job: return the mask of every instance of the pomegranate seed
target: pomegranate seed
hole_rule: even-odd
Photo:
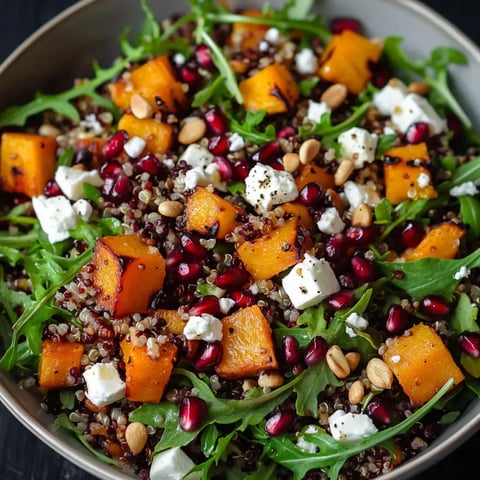
[[[190,316],[199,316],[205,313],[216,316],[220,311],[220,306],[218,298],[214,295],[207,295],[202,297],[198,301],[188,312]]]
[[[178,280],[183,283],[193,283],[201,277],[203,270],[202,264],[195,262],[181,262],[177,267],[176,271],[176,275]]]
[[[356,33],[361,33],[363,29],[362,25],[359,20],[354,18],[348,17],[336,17],[331,20],[330,24],[330,28],[333,34],[339,34],[346,30],[352,31]]]
[[[347,289],[352,289],[356,287],[356,285],[353,277],[350,273],[346,273],[339,276],[339,282],[342,288]]]
[[[220,156],[216,156],[213,161],[216,164],[222,181],[227,181],[229,180],[233,177],[234,173],[233,167],[231,163],[225,158]]]
[[[242,291],[238,290],[239,291],[234,291],[230,293],[230,298],[235,301],[236,306],[239,308],[243,308],[254,305],[256,303],[256,299],[254,295],[250,292],[246,291]]]
[[[425,234],[424,227],[420,222],[414,221],[407,221],[404,226],[400,233],[400,241],[401,245],[405,248],[413,248],[417,246],[423,238]]]
[[[221,357],[222,347],[220,342],[210,342],[205,344],[202,350],[200,350],[199,354],[193,363],[193,367],[198,371],[204,372],[209,370],[217,364]]]
[[[227,290],[240,288],[249,278],[249,274],[243,267],[239,266],[230,266],[229,269],[217,275],[214,284],[220,288]]]
[[[204,116],[204,119],[209,129],[212,133],[216,135],[220,135],[224,134],[228,131],[229,127],[229,123],[227,119],[221,110],[217,106],[207,111]]]
[[[381,88],[385,87],[393,75],[392,71],[386,66],[382,64],[378,63],[370,67],[373,74],[371,81],[373,85],[377,88]]]
[[[300,360],[300,351],[299,344],[295,337],[291,336],[292,335],[288,335],[282,338],[282,344],[283,354],[285,362],[289,365],[293,365],[297,364]]]
[[[284,411],[278,411],[268,418],[265,424],[265,429],[267,433],[271,436],[276,436],[284,434],[290,431],[294,425],[296,420],[296,414],[291,410]]]
[[[343,234],[339,233],[333,235],[327,240],[325,248],[327,257],[331,260],[339,260],[345,256],[347,247],[347,239]]]
[[[422,122],[418,122],[410,125],[406,131],[405,136],[407,143],[412,144],[418,144],[427,140],[429,136],[429,124]]]
[[[480,333],[476,332],[464,332],[458,336],[458,340],[459,344],[463,351],[468,355],[474,358],[480,358]]]
[[[55,180],[51,179],[46,184],[44,188],[44,195],[47,197],[52,197],[60,195],[62,195],[62,192]]]
[[[183,234],[180,239],[181,244],[186,254],[195,259],[200,260],[206,259],[208,255],[207,249],[203,246],[198,238],[194,236],[186,234]]]
[[[147,173],[151,175],[156,175],[160,172],[161,166],[160,160],[156,156],[152,154],[148,154],[143,157],[139,159],[136,165],[137,168],[140,173]]]
[[[119,161],[115,160],[106,160],[100,167],[99,172],[99,176],[103,179],[116,179],[120,174],[124,173],[121,165]]]
[[[328,344],[324,338],[320,336],[316,336],[310,341],[306,348],[304,352],[304,361],[306,365],[311,366],[317,364],[325,358],[328,348]]]
[[[281,158],[283,153],[279,143],[277,142],[271,142],[264,145],[253,155],[252,159],[256,162],[264,163],[265,164],[269,164]]]
[[[199,74],[197,70],[185,65],[182,65],[179,70],[179,75],[182,81],[187,84],[192,88],[196,88],[200,86],[203,82],[203,77]]]
[[[196,60],[200,66],[208,71],[213,71],[214,67],[214,63],[213,63],[210,50],[208,46],[204,44],[197,45],[195,52],[195,56]]]
[[[75,152],[72,162],[73,165],[81,165],[85,167],[87,169],[92,169],[93,153],[86,148],[81,148]]]
[[[184,258],[182,250],[178,247],[171,249],[165,256],[166,268],[168,269],[172,269],[176,267],[182,262]]]
[[[123,172],[115,178],[106,178],[104,184],[102,188],[102,194],[107,198],[120,201],[128,199],[132,193],[129,179]]]
[[[234,173],[235,178],[239,180],[245,180],[249,173],[250,168],[246,160],[240,159],[239,159],[235,161],[233,165]]]
[[[386,326],[386,330],[390,333],[394,335],[400,333],[407,328],[410,322],[409,316],[407,311],[397,304],[393,304],[389,309],[387,313]]]
[[[304,370],[305,366],[301,363],[296,363],[291,369],[293,375],[297,376],[301,374]]]
[[[425,297],[421,300],[419,308],[421,313],[428,317],[444,317],[449,315],[451,310],[450,306],[446,300],[439,296],[434,295],[430,295]]]
[[[319,184],[315,182],[309,182],[301,189],[299,193],[298,200],[304,205],[308,207],[314,206],[318,206],[322,201],[325,195],[325,188]]]
[[[388,425],[392,423],[392,413],[390,405],[382,398],[376,398],[369,403],[366,410],[371,419],[376,423],[379,423],[384,425]]]
[[[350,290],[343,290],[329,297],[326,301],[328,307],[335,311],[338,311],[343,309],[348,308],[354,305],[356,301],[356,298],[354,292]]]
[[[453,113],[449,113],[446,118],[448,130],[452,133],[452,138],[453,140],[457,140],[463,137],[464,133],[464,128],[462,123],[458,117],[454,114]]]
[[[358,283],[361,284],[367,283],[373,281],[376,277],[375,269],[374,268],[374,264],[368,260],[362,257],[355,257],[351,259],[353,274]]]
[[[371,243],[372,243],[375,237],[375,232],[373,227],[369,226],[365,227],[359,226],[351,226],[345,231],[345,235],[350,244],[356,246],[366,246]]]
[[[208,149],[212,154],[217,155],[226,155],[229,150],[229,142],[228,138],[224,135],[216,135],[209,138]]]
[[[126,131],[122,130],[118,130],[102,148],[102,152],[105,157],[110,158],[119,155],[123,150],[124,145],[128,139],[128,135]]]
[[[189,432],[193,431],[200,427],[208,412],[208,406],[204,400],[198,397],[184,397],[180,403],[179,408],[179,425],[182,430]]]
[[[289,138],[295,136],[297,132],[295,128],[291,126],[287,126],[282,128],[277,132],[276,139]]]

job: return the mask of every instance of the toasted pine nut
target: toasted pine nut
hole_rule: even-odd
[[[360,363],[361,357],[361,355],[357,352],[349,352],[345,354],[345,356],[350,367],[351,372],[352,371],[356,370],[356,369]]]
[[[158,211],[161,215],[172,218],[176,218],[178,216],[183,212],[184,208],[183,204],[178,201],[172,201],[168,200],[159,204]]]
[[[311,163],[318,154],[320,150],[321,146],[320,142],[315,139],[308,139],[300,145],[299,154],[299,159],[302,164],[306,164]]]
[[[378,388],[385,389],[391,389],[393,382],[393,373],[389,366],[380,358],[372,358],[368,363],[366,369],[366,373],[367,377],[371,384]]]
[[[242,384],[242,388],[244,392],[248,392],[252,390],[258,386],[257,382],[255,380],[251,379],[245,379]]]
[[[360,404],[363,399],[365,391],[363,384],[360,380],[355,380],[357,381],[353,382],[349,390],[348,391],[348,398],[350,403],[355,405],[356,404]]]
[[[258,378],[258,386],[262,388],[275,388],[283,385],[284,381],[283,376],[276,372],[261,372]]]
[[[353,226],[367,227],[371,225],[373,219],[372,210],[370,206],[364,203],[360,203],[355,209],[352,214],[351,222]]]
[[[144,119],[149,117],[152,115],[153,111],[152,107],[146,99],[142,95],[138,94],[134,94],[131,98],[130,103],[130,107],[134,116],[139,119]]]
[[[206,124],[203,119],[196,117],[191,117],[186,119],[185,123],[183,125],[178,134],[178,141],[185,145],[189,145],[201,139],[204,135],[206,131]]]
[[[325,103],[333,110],[337,108],[346,100],[348,92],[346,86],[340,83],[338,83],[331,86],[325,90],[321,96],[320,100]]]
[[[326,360],[328,365],[330,369],[338,378],[342,379],[347,377],[350,373],[350,367],[348,362],[343,352],[339,346],[333,344],[328,350],[326,354]]]
[[[61,133],[59,129],[54,126],[50,124],[44,124],[39,127],[39,132],[38,130],[39,135],[51,137],[55,137],[59,135]]]
[[[430,91],[430,85],[423,81],[414,81],[409,84],[407,89],[408,93],[415,93],[422,96],[427,96]]]
[[[137,454],[141,452],[145,446],[148,436],[147,427],[146,429],[145,425],[139,422],[133,422],[128,425],[125,432],[125,439],[129,448],[133,454]]]
[[[350,159],[343,159],[340,163],[334,176],[336,186],[342,186],[348,179],[353,172],[355,168],[354,162]]]
[[[283,164],[285,171],[290,172],[290,173],[294,172],[298,169],[300,162],[299,155],[295,153],[286,153],[283,157]]]

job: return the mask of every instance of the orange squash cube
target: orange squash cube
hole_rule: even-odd
[[[456,364],[447,348],[440,337],[432,327],[420,323],[410,328],[410,334],[394,338],[392,342],[387,345],[382,356],[384,360],[393,372],[406,394],[410,399],[414,406],[418,407],[432,398],[435,394],[450,378],[454,378],[454,386],[460,384],[465,378],[462,372]]]
[[[239,87],[244,103],[246,109],[254,111],[266,110],[268,114],[272,114],[285,113],[293,107],[299,96],[299,89],[295,80],[287,67],[281,64],[272,64],[250,77],[240,82]]]
[[[334,175],[327,172],[325,168],[320,167],[312,163],[307,164],[302,164],[298,167],[297,171],[297,175],[295,177],[295,182],[299,192],[306,184],[313,182],[321,185],[327,189],[333,189],[335,186]]]
[[[21,193],[30,197],[41,195],[47,182],[53,178],[56,166],[56,150],[57,146],[55,138],[33,134],[9,132],[4,132],[1,137],[0,156],[0,188],[8,192]]]
[[[102,161],[103,157],[102,150],[103,146],[106,144],[106,140],[102,138],[94,137],[90,137],[88,138],[80,138],[75,140],[74,147],[74,151],[77,152],[84,150],[90,154],[91,154],[91,165],[88,165],[86,169],[97,169]]]
[[[183,333],[184,327],[186,323],[183,321],[181,316],[178,310],[170,309],[158,309],[153,313],[156,318],[165,320],[167,326],[170,333],[178,335]]]
[[[278,363],[272,338],[272,332],[268,322],[257,305],[252,306],[242,309],[222,319],[223,336],[222,341],[222,357],[216,368],[216,372],[220,377],[232,379],[259,375],[260,371],[278,369]]]
[[[232,30],[228,40],[228,44],[233,47],[245,51],[249,49],[257,49],[258,43],[264,39],[266,33],[270,27],[269,26],[255,23],[235,22],[232,26]],[[253,17],[262,17],[263,15],[261,11],[252,9],[242,10],[242,15]]]
[[[298,218],[298,223],[310,231],[315,225],[308,209],[308,208],[299,202],[290,202],[280,205],[283,209],[289,216]]]
[[[100,306],[108,310],[113,317],[120,318],[133,313],[144,313],[148,312],[152,295],[161,290],[165,276],[165,261],[157,248],[148,246],[136,235],[103,236],[96,242],[93,259],[93,263],[95,267],[93,275],[93,284],[97,291],[97,301]]]

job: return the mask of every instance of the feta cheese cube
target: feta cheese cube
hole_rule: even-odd
[[[174,63],[178,66],[183,65],[186,61],[186,57],[181,53],[176,53],[175,55],[174,53],[173,59]]]
[[[64,166],[59,166],[55,173],[55,180],[61,190],[65,196],[72,200],[78,200],[83,198],[83,184],[89,184],[100,188],[104,182],[99,175],[98,171],[96,170],[85,171],[70,167]]]
[[[77,224],[77,216],[70,202],[65,196],[61,195],[48,198],[42,195],[32,198],[32,206],[39,221],[42,229],[47,235],[50,243],[54,243],[62,241],[70,237],[69,230],[75,228]]]
[[[146,144],[146,140],[138,136],[134,136],[126,142],[124,146],[124,150],[130,158],[135,158],[139,157],[145,148]]]
[[[188,321],[184,328],[183,333],[187,340],[203,340],[209,342],[219,341],[223,339],[222,324],[220,320],[212,315],[205,313],[198,316],[190,316]]]
[[[197,167],[204,168],[211,163],[214,159],[214,155],[205,148],[198,144],[193,144],[189,145],[179,159],[184,161],[193,168]]]
[[[431,179],[429,174],[423,172],[421,173],[420,173],[417,179],[417,184],[420,188],[424,188],[428,186],[431,182]]]
[[[362,185],[356,183],[352,181],[347,181],[344,185],[344,194],[347,200],[350,205],[350,210],[354,210],[357,206],[363,203],[373,207],[379,203],[380,197],[378,193],[374,188],[368,184]]]
[[[125,382],[122,381],[115,365],[111,363],[97,363],[83,373],[83,376],[87,386],[86,395],[91,402],[98,407],[103,407],[111,404],[124,398],[126,389]]]
[[[448,191],[451,196],[458,197],[465,195],[471,195],[471,196],[475,195],[479,192],[478,191],[477,187],[474,182],[471,181],[465,182],[460,185],[453,187]]]
[[[258,45],[258,48],[260,52],[267,52],[269,48],[269,45],[267,41],[263,40],[261,40]]]
[[[150,480],[199,480],[203,477],[201,472],[193,472],[187,476],[187,474],[195,465],[188,455],[179,447],[175,447],[164,451],[154,456],[150,469]]]
[[[266,41],[273,45],[277,45],[279,43],[280,39],[280,32],[278,28],[272,27],[267,30],[264,37]]]
[[[414,93],[410,93],[404,98],[402,102],[395,107],[392,113],[392,122],[397,125],[401,132],[405,133],[411,124],[419,122],[424,122],[429,124],[430,134],[435,135],[443,132],[446,128],[446,123],[436,112],[426,98]]]
[[[77,216],[78,217],[82,220],[86,222],[88,222],[89,219],[93,211],[92,207],[88,201],[84,199],[80,199],[75,202],[72,206],[73,209]]]
[[[231,309],[235,305],[235,301],[230,298],[224,297],[219,299],[219,303],[220,311],[224,314],[226,315]]]
[[[453,276],[455,280],[461,280],[469,277],[471,272],[469,268],[465,266],[461,266],[459,270],[456,272],[455,272],[454,276]]]
[[[244,197],[248,203],[252,205],[259,214],[267,212],[272,209],[273,206],[295,200],[298,196],[298,192],[295,181],[291,173],[277,170],[269,166],[258,163],[250,171],[245,180],[245,192]]]
[[[342,133],[338,138],[338,142],[341,147],[343,156],[353,161],[357,169],[364,167],[365,163],[372,163],[375,159],[375,152],[378,140],[378,136],[372,132],[372,134],[365,129],[357,127],[354,127]]]
[[[317,258],[305,252],[303,261],[294,266],[289,273],[282,279],[282,285],[295,308],[302,310],[319,303],[324,299],[340,290],[340,286],[335,275],[330,265],[326,260]]]
[[[295,59],[295,63],[297,71],[302,75],[310,74],[314,74],[318,68],[318,63],[317,58],[315,54],[312,49],[308,48],[304,48],[296,54]]]
[[[306,118],[313,123],[320,123],[322,115],[331,113],[331,108],[324,102],[317,102],[310,100],[308,102],[308,108]]]
[[[328,419],[331,433],[334,439],[340,442],[350,444],[360,441],[361,439],[370,435],[378,431],[370,417],[365,414],[361,414],[347,413],[342,410],[336,410]]]
[[[373,103],[382,115],[391,116],[396,106],[401,103],[407,94],[407,88],[405,84],[399,80],[397,78],[395,82],[390,82],[379,91],[374,94],[373,99]]]
[[[84,119],[80,121],[80,125],[86,129],[91,131],[94,135],[99,135],[103,133],[104,129],[102,125],[98,119],[97,119],[96,115],[92,113],[93,114],[87,114]]]
[[[346,326],[345,330],[348,335],[353,338],[358,335],[355,332],[352,327],[356,329],[361,331],[365,331],[369,326],[369,322],[363,317],[354,312],[345,319]]]
[[[229,141],[229,148],[230,152],[236,152],[245,148],[245,140],[238,133],[234,133],[230,136]]]
[[[329,234],[335,234],[340,232],[344,229],[345,225],[338,211],[335,207],[328,207],[322,214],[318,222],[317,223],[317,227],[321,232]]]

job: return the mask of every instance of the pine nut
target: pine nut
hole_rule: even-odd
[[[372,358],[368,363],[366,369],[366,373],[367,377],[371,384],[378,388],[385,389],[391,389],[393,382],[393,372],[385,362],[379,358]]]
[[[350,367],[348,362],[343,352],[339,346],[333,344],[328,350],[326,354],[326,360],[329,367],[336,377],[342,379],[347,377],[350,373]]]
[[[283,157],[282,162],[283,160],[283,164],[285,171],[292,173],[296,171],[298,169],[300,162],[299,155],[295,153],[286,153]]]
[[[360,363],[361,357],[361,355],[357,352],[349,352],[345,354],[345,355],[351,371],[352,371],[356,370]]]
[[[348,179],[353,172],[355,168],[354,162],[350,159],[343,159],[340,163],[334,176],[335,185],[340,186],[344,184]]]
[[[162,215],[167,217],[174,218],[178,217],[183,211],[184,207],[182,203],[178,201],[172,201],[168,200],[161,203],[158,207],[158,212]]]
[[[283,385],[284,381],[283,376],[275,372],[261,372],[258,378],[258,386],[262,388],[275,388]]]
[[[423,81],[414,81],[409,84],[407,89],[408,93],[415,93],[419,95],[424,96],[428,95],[430,91],[430,85],[427,83]]]
[[[318,154],[321,148],[321,144],[318,140],[314,139],[308,139],[300,145],[299,154],[299,159],[302,164],[306,164],[311,163]]]
[[[397,78],[391,78],[388,82],[388,83],[391,87],[396,88],[400,87],[400,86],[402,82]]]
[[[206,124],[203,119],[196,117],[191,117],[186,119],[184,124],[180,130],[178,136],[178,141],[185,145],[189,145],[201,139],[204,135],[206,131]]]
[[[125,439],[129,448],[133,454],[137,454],[141,452],[144,448],[147,441],[148,435],[147,429],[143,423],[137,422],[133,422],[128,425],[125,432]]]
[[[371,207],[367,204],[361,203],[355,209],[352,214],[351,222],[353,226],[367,227],[371,225],[373,220],[372,211]]]
[[[258,386],[257,382],[255,380],[251,379],[247,379],[243,381],[242,385],[242,389],[244,392],[248,392],[252,390]]]
[[[142,95],[138,94],[134,94],[131,98],[130,103],[130,107],[134,116],[139,119],[143,119],[148,118],[152,115],[153,111],[152,107],[146,99]]]
[[[363,384],[360,380],[355,380],[357,381],[353,382],[348,392],[348,398],[350,403],[355,405],[360,403],[363,399],[365,392],[365,390]]]
[[[345,101],[347,97],[348,91],[345,85],[338,83],[331,86],[325,90],[321,96],[320,100],[325,103],[333,110],[337,108]]]
[[[59,129],[54,126],[50,124],[44,124],[39,127],[39,132],[38,130],[39,135],[51,137],[57,137],[61,133]]]

